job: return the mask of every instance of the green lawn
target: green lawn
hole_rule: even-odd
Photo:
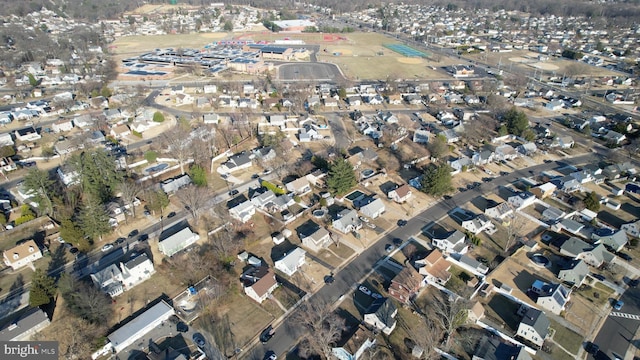
[[[555,321],[550,319],[551,324],[551,328],[555,330],[555,332],[553,336],[553,340],[564,347],[566,350],[570,351],[574,354],[577,354],[584,340],[584,337],[577,333],[563,326]]]
[[[608,300],[614,292],[611,288],[597,281],[594,286],[589,286],[588,289],[575,291],[580,295],[585,298],[589,301],[599,306],[601,306],[608,302]]]

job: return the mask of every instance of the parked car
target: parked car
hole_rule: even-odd
[[[360,286],[359,286],[358,290],[369,296],[371,295],[371,292],[366,286],[362,285]]]
[[[272,350],[268,351],[265,354],[264,360],[277,360],[277,356],[274,351],[270,351]]]
[[[370,222],[365,223],[366,226],[372,229],[375,229],[376,227],[376,225]]]
[[[634,279],[629,281],[629,286],[633,288],[636,288],[640,283],[640,279]]]
[[[363,216],[361,216],[359,217],[362,222],[367,223],[369,222],[369,219]]]
[[[148,234],[142,234],[138,237],[138,241],[144,241],[148,240],[149,236]]]
[[[618,253],[618,256],[623,259],[627,261],[631,261],[632,259],[633,258],[629,255],[625,253]]]
[[[275,333],[275,331],[272,326],[273,325],[270,325],[262,331],[260,335],[260,341],[263,343],[265,343],[272,338]]]
[[[258,179],[259,177],[259,175],[257,174],[253,174],[251,177],[251,179]]]
[[[385,251],[388,253],[392,251],[394,248],[395,247],[391,244],[387,244],[385,247]]]
[[[176,212],[172,212],[174,211],[170,212],[167,216],[167,218],[171,218],[175,216],[176,216]]]
[[[624,305],[624,302],[621,300],[619,300],[614,303],[613,308],[618,311],[620,311]]]
[[[589,353],[594,355],[598,353],[599,349],[599,345],[596,344],[592,342],[588,342],[586,345],[585,350]]]
[[[101,249],[102,252],[106,252],[114,248],[113,244],[108,243],[110,244],[105,244]]]
[[[72,254],[74,254],[78,253],[79,250],[77,249],[79,248],[73,247],[68,251]]]
[[[120,237],[116,239],[115,243],[118,245],[119,245],[123,244],[126,240],[125,238],[121,237]]]
[[[240,193],[239,192],[237,189],[231,189],[233,190],[229,191],[229,195],[232,196],[234,196]]]
[[[407,225],[408,221],[404,219],[401,219],[397,221],[397,225],[400,227],[402,227],[406,225]]]
[[[335,280],[334,276],[332,275],[326,275],[324,278],[325,285],[326,284],[332,284]]]
[[[132,238],[138,235],[139,234],[139,230],[137,229],[135,229],[131,231],[128,235],[129,238]]]

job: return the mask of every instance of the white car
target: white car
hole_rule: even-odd
[[[376,228],[376,225],[372,223],[367,222],[366,225],[368,227],[374,229]]]
[[[361,216],[359,217],[361,221],[365,223],[369,223],[369,219],[363,216]]]
[[[101,250],[102,252],[106,252],[114,248],[113,244],[107,244],[103,246]]]
[[[365,286],[361,285],[358,289],[365,294],[369,296],[371,296],[371,291]]]

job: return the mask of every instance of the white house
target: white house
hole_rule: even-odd
[[[15,130],[14,134],[16,139],[20,141],[25,142],[35,141],[41,139],[41,136],[34,127],[30,127],[22,129],[16,130]]]
[[[481,214],[471,219],[465,220],[461,222],[461,226],[466,230],[476,235],[483,231],[491,232],[491,231],[495,230],[495,225],[488,219],[486,215]]]
[[[319,227],[317,230],[310,234],[305,236],[303,234],[301,237],[301,241],[304,246],[313,251],[317,252],[327,247],[331,243],[331,239],[330,234],[325,227]]]
[[[14,145],[14,143],[11,133],[3,133],[1,134],[0,135],[0,146],[10,146]]]
[[[365,312],[364,317],[364,323],[380,331],[389,336],[395,328],[397,323],[395,318],[398,311],[392,301],[387,298],[381,298],[373,300],[373,302]]]
[[[403,203],[410,199],[412,195],[411,187],[407,184],[404,184],[392,190],[387,193],[388,198],[398,203]]]
[[[552,284],[544,282],[540,280],[535,280],[530,289],[536,298],[536,303],[546,310],[558,315],[565,310],[565,306],[569,302],[571,291],[562,285],[560,284]]]
[[[293,193],[297,195],[303,195],[309,192],[311,192],[311,188],[309,182],[305,177],[302,177],[297,179],[286,184],[286,188],[288,191]]]
[[[241,153],[235,154],[229,157],[228,161],[222,164],[221,167],[224,172],[232,172],[248,168],[252,166],[252,157],[243,152]]]
[[[3,254],[4,263],[8,266],[15,270],[19,269],[25,266],[31,266],[33,269],[33,262],[41,258],[42,258],[42,253],[34,240],[29,240],[19,245],[4,251]]]
[[[235,219],[243,223],[249,221],[255,214],[255,206],[251,201],[247,200],[229,209],[229,214]]]
[[[359,210],[363,215],[368,217],[374,219],[383,214],[386,209],[385,205],[381,199],[377,198],[361,206]]]
[[[517,210],[525,208],[535,203],[536,199],[535,195],[528,191],[522,191],[508,198],[508,201],[511,206]]]
[[[257,267],[252,267],[243,273],[241,277],[244,287],[243,287],[245,294],[255,301],[261,303],[269,297],[274,290],[279,286],[274,272],[272,269],[265,266],[259,266]]]
[[[432,240],[433,245],[445,253],[456,253],[463,254],[468,251],[468,247],[465,243],[466,237],[463,233],[458,230],[457,229],[443,238],[436,238],[435,236]]]
[[[548,337],[549,333],[550,322],[546,315],[541,311],[524,305],[520,312],[523,316],[516,332],[516,336],[529,342],[541,348],[545,340]]]
[[[71,119],[65,118],[67,119],[62,119],[53,123],[51,127],[54,132],[56,133],[69,131],[73,129],[73,123]]]
[[[91,278],[95,285],[111,297],[115,297],[132,288],[151,277],[155,272],[153,264],[146,254],[142,254],[132,259],[125,263],[120,263],[119,268],[116,264],[112,264],[106,268],[96,273],[91,274]]]
[[[301,267],[306,263],[306,251],[301,248],[297,247],[294,250],[286,254],[280,259],[275,262],[275,268],[281,271],[287,275],[291,276]]]
[[[165,256],[171,256],[176,253],[182,250],[195,243],[200,238],[198,233],[193,233],[189,227],[186,227],[174,234],[162,240],[158,243],[159,249]]]
[[[337,214],[337,218],[333,220],[332,225],[334,229],[342,233],[347,234],[353,231],[356,231],[362,228],[362,222],[359,218],[356,211],[353,209],[344,209]]]
[[[636,238],[640,237],[640,220],[636,220],[636,221],[621,225],[621,230],[624,230],[629,236],[636,237]]]

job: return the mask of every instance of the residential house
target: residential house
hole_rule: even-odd
[[[256,209],[254,204],[250,200],[246,200],[229,209],[230,216],[239,221],[244,223],[250,220],[255,214]]]
[[[345,341],[340,341],[337,346],[332,348],[332,355],[338,360],[360,360],[368,349],[376,345],[376,340],[374,334],[363,325],[359,325],[355,333],[354,333]]]
[[[573,260],[566,262],[561,268],[558,274],[558,278],[564,282],[569,284],[574,287],[578,287],[582,285],[585,279],[589,273],[589,269],[587,264],[582,260]]]
[[[352,209],[343,209],[337,214],[337,218],[332,221],[332,225],[335,230],[340,232],[346,234],[356,231],[362,228],[362,222],[358,216],[356,210]]]
[[[549,101],[545,106],[546,109],[549,110],[554,111],[558,111],[563,109],[565,105],[564,101],[560,100],[551,100],[553,101]]]
[[[23,142],[32,142],[41,139],[41,136],[34,127],[30,126],[32,127],[22,128],[24,129],[15,130],[14,135],[17,140]]]
[[[51,125],[51,129],[56,133],[69,131],[73,129],[73,123],[71,119],[67,118],[62,119],[55,122]]]
[[[513,214],[513,208],[506,202],[496,204],[494,205],[490,205],[485,209],[484,213],[491,218],[501,220],[510,215]]]
[[[535,203],[536,199],[535,195],[528,191],[522,191],[508,198],[508,201],[511,206],[517,210],[520,210],[529,206]]]
[[[522,309],[519,311],[523,316],[518,326],[516,337],[524,340],[540,348],[543,344],[545,339],[549,336],[550,321],[542,311],[523,305],[527,309]]]
[[[457,174],[466,169],[467,169],[473,165],[472,159],[469,158],[465,156],[459,156],[461,157],[453,158],[455,157],[450,157],[448,161],[448,165],[452,168],[452,175],[453,175]]]
[[[584,171],[579,171],[571,173],[570,176],[571,176],[575,179],[581,184],[585,184],[591,182],[595,180],[594,176],[591,171],[586,170],[582,170]]]
[[[576,256],[577,259],[581,259],[585,261],[589,265],[598,268],[605,264],[610,264],[614,262],[616,258],[616,256],[607,250],[603,243],[584,251]]]
[[[628,241],[627,233],[623,230],[616,230],[605,228],[600,228],[593,232],[591,236],[592,240],[595,240],[595,244],[603,244],[611,248],[615,251],[621,251]]]
[[[392,301],[387,298],[380,298],[375,300],[364,313],[364,323],[382,332],[387,335],[390,335],[395,328],[397,323],[395,319],[398,311]]]
[[[517,151],[525,156],[530,156],[534,155],[537,151],[537,147],[534,142],[529,142],[521,145],[516,148]]]
[[[9,172],[17,170],[17,166],[13,160],[11,158],[7,157],[2,157],[4,158],[0,158],[0,172]]]
[[[458,134],[452,129],[445,129],[447,130],[440,131],[438,135],[443,135],[445,138],[447,143],[450,144],[454,143],[460,140],[460,138]]]
[[[573,177],[571,176],[565,176],[563,177],[558,179],[554,179],[551,181],[559,185],[560,190],[567,193],[571,193],[582,189],[580,182]]]
[[[132,259],[125,263],[120,263],[120,266],[112,264],[97,273],[91,274],[91,278],[95,285],[111,297],[115,297],[132,288],[151,277],[155,272],[153,264],[146,254],[142,254]]]
[[[0,341],[6,342],[15,341],[27,341],[31,340],[32,336],[48,326],[50,325],[50,320],[46,312],[37,307],[27,310],[9,323],[4,326],[0,331]]]
[[[495,157],[495,153],[493,151],[485,149],[478,152],[474,152],[471,159],[474,165],[479,166],[487,164],[494,161]]]
[[[565,231],[575,235],[579,234],[582,229],[585,228],[583,224],[574,220],[570,218],[564,218],[566,219],[562,219],[559,223],[555,224],[555,228],[557,228],[561,230],[565,230]]]
[[[255,158],[259,159],[263,161],[270,161],[276,158],[277,154],[273,147],[269,146],[265,146],[252,150],[252,152],[255,157]]]
[[[448,261],[453,263],[457,266],[472,273],[473,274],[480,277],[484,277],[488,272],[489,268],[480,262],[473,258],[469,256],[460,254],[451,254],[447,259]]]
[[[191,179],[188,174],[183,174],[183,175],[173,178],[165,180],[160,184],[161,189],[167,194],[172,194],[180,189],[185,187],[191,184]]]
[[[512,160],[518,157],[518,152],[512,146],[507,144],[502,144],[504,145],[500,145],[495,148],[495,159],[498,160]]]
[[[624,230],[628,235],[636,238],[640,237],[640,219],[639,219],[632,222],[625,224],[621,225],[621,230]]]
[[[504,342],[499,337],[493,336],[483,336],[478,343],[474,352],[472,360],[532,360],[531,356],[527,352],[523,346],[519,346]]]
[[[251,203],[257,208],[261,209],[266,210],[269,205],[274,201],[276,197],[275,193],[271,190],[267,190],[262,192],[255,192],[251,199]]]
[[[410,266],[404,268],[392,279],[387,291],[391,297],[403,304],[409,304],[417,294],[422,284],[422,277],[414,267]]]
[[[536,303],[546,310],[554,314],[558,315],[565,310],[566,305],[570,299],[571,290],[568,289],[560,284],[552,284],[539,280],[535,280],[530,289],[530,292],[534,295]]]
[[[574,141],[571,136],[561,136],[557,138],[557,144],[560,148],[564,149],[571,148],[574,146]]]
[[[562,219],[566,214],[565,212],[559,209],[552,206],[549,206],[542,211],[542,219],[546,221],[552,222],[556,222]]]
[[[403,203],[410,199],[412,195],[411,187],[407,184],[404,184],[392,190],[387,193],[388,198],[398,203]]]
[[[416,129],[414,132],[413,138],[413,142],[417,143],[421,143],[425,144],[429,142],[429,139],[431,135],[430,131],[423,129]]]
[[[245,294],[255,301],[261,303],[271,295],[274,290],[279,286],[274,272],[272,269],[265,266],[259,266],[257,267],[252,267],[243,273],[241,277]]]
[[[414,265],[417,267],[420,274],[426,276],[423,280],[423,285],[430,284],[437,284],[443,286],[448,282],[451,277],[451,273],[448,271],[451,267],[451,263],[447,261],[441,251],[437,249],[433,249],[424,259],[416,260]]]
[[[158,244],[160,252],[162,252],[166,256],[171,256],[195,243],[200,238],[198,233],[193,233],[189,227],[185,227],[176,233],[162,240],[160,240]]]
[[[17,270],[25,266],[30,266],[35,270],[32,263],[39,259],[43,256],[41,251],[34,240],[28,240],[12,248],[8,249],[3,252],[3,259],[5,264],[15,270]]]
[[[463,233],[458,230],[455,230],[447,235],[446,237],[441,238],[433,237],[432,240],[433,245],[445,253],[456,253],[463,254],[468,251],[468,245],[465,243],[466,237]]]
[[[220,121],[220,117],[218,114],[214,113],[206,113],[208,114],[203,114],[203,120],[204,124],[218,124]]]
[[[297,179],[286,184],[286,186],[287,190],[295,194],[296,195],[303,195],[308,193],[311,192],[311,189],[309,181],[308,181],[305,176]]]
[[[483,231],[491,232],[495,230],[495,225],[488,219],[486,215],[480,214],[471,219],[465,220],[464,219],[461,223],[462,228],[476,235]]]
[[[174,308],[163,301],[156,304],[121,327],[111,333],[107,337],[108,341],[108,345],[113,353],[118,353],[135,343],[150,331],[160,326],[168,320],[175,312]]]
[[[11,146],[15,144],[11,135],[11,133],[3,133],[1,134],[0,135],[0,146]]]
[[[626,136],[625,135],[612,130],[609,130],[605,136],[604,135],[604,140],[608,142],[608,143],[612,143],[618,145],[619,145],[626,140]]]
[[[593,248],[593,246],[587,243],[579,238],[575,237],[571,237],[567,238],[565,235],[565,239],[559,238],[559,240],[551,242],[551,245],[559,249],[560,254],[566,256],[573,258],[577,257],[581,254]]]
[[[275,268],[289,276],[291,276],[301,267],[306,263],[306,251],[301,248],[297,247],[294,250],[287,253],[280,259],[275,261]]]
[[[317,252],[327,247],[331,242],[331,238],[329,233],[326,228],[322,227],[318,227],[315,231],[307,235],[303,234],[299,234],[302,244],[307,248],[315,252]]]
[[[537,198],[542,199],[552,196],[555,191],[557,188],[557,186],[550,182],[546,182],[546,183],[536,186],[530,189],[530,192],[536,196]]]
[[[374,199],[369,197],[364,204],[362,203],[359,204],[360,207],[359,210],[364,216],[374,219],[378,217],[384,213],[386,209],[385,205],[382,200],[378,198]]]
[[[222,170],[228,173],[248,168],[252,166],[252,159],[249,155],[244,152],[240,152],[242,153],[235,154],[229,157],[228,161],[221,165]]]
[[[121,124],[123,125],[118,125],[111,128],[110,131],[111,136],[112,136],[117,139],[121,139],[131,135],[131,131],[129,127],[125,124]]]

